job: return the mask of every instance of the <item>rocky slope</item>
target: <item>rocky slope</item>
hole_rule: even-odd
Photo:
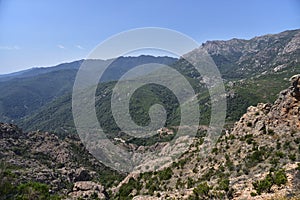
[[[129,175],[124,183],[118,187],[119,195],[130,195],[136,199],[247,199],[265,199],[289,197],[295,197],[300,195],[300,79],[300,75],[295,75],[290,80],[292,85],[287,89],[282,91],[274,104],[266,104],[260,103],[256,107],[250,106],[247,111],[235,125],[233,129],[225,131],[211,151],[206,156],[199,153],[202,147],[203,139],[199,138],[183,156],[163,171]]]
[[[202,46],[212,57],[216,63],[224,77],[225,78],[244,78],[255,75],[258,75],[262,73],[270,73],[279,71],[285,68],[293,66],[300,62],[299,58],[300,52],[300,30],[292,30],[276,34],[270,34],[253,38],[249,40],[233,39],[226,41],[209,41],[203,44]]]
[[[49,199],[52,194],[78,199],[77,197],[95,195],[102,199],[108,196],[104,188],[109,186],[120,179],[122,175],[107,168],[91,156],[85,149],[80,141],[74,137],[68,137],[63,140],[59,139],[56,135],[50,133],[37,131],[33,132],[25,133],[15,125],[0,123],[0,175],[1,179],[0,184],[0,199],[12,199],[25,194],[18,190],[21,187],[28,187],[34,190],[34,187],[30,185],[31,183],[40,184],[44,184],[49,190]]]

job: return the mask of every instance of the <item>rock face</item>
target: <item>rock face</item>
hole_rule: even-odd
[[[300,131],[300,75],[295,75],[290,78],[291,84],[289,88],[285,90],[280,93],[278,98],[273,105],[269,104],[264,104],[260,103],[257,107],[249,106],[247,113],[243,115],[239,122],[236,123],[233,133],[237,132],[241,132],[245,127],[250,126],[250,128],[255,127],[252,131],[254,134],[259,135],[261,131],[271,129],[275,131],[284,133],[292,131]]]
[[[300,75],[298,74],[299,75],[294,75],[294,76],[290,78],[291,86],[292,84],[293,93],[292,91],[292,96],[298,99],[300,98]]]
[[[94,182],[88,181],[79,181],[81,182],[76,182],[74,185],[73,190],[70,194],[69,192],[69,196],[73,198],[94,198],[105,199],[109,198],[103,186]]]
[[[253,166],[253,176],[256,175],[256,177],[250,177],[252,181],[265,176],[274,166],[278,168],[279,166],[286,170],[288,182],[285,187],[272,187],[271,194],[269,193],[263,194],[262,197],[257,197],[257,199],[266,198],[271,198],[276,193],[282,196],[292,196],[300,191],[300,186],[299,184],[300,178],[297,164],[300,160],[300,148],[299,144],[300,140],[300,86],[300,75],[298,74],[290,78],[291,86],[280,93],[278,98],[273,105],[269,104],[258,104],[257,107],[252,106],[248,108],[247,113],[243,115],[239,121],[235,125],[231,133],[233,135],[240,138],[252,137],[247,142],[251,144],[254,143],[257,149],[252,155],[256,152],[261,151],[264,156],[260,157],[258,155],[257,159],[261,159],[261,167],[266,168],[263,170]],[[237,197],[241,198],[251,198],[250,192],[253,192],[253,185],[249,184],[249,180],[239,181],[236,177],[234,180],[240,183],[233,186],[237,190],[242,190],[241,185],[248,185],[246,190],[239,192]],[[239,147],[242,148],[239,158],[246,159],[249,157],[249,151],[244,149],[247,147],[244,145],[235,143],[235,148]],[[251,162],[256,162],[255,160]]]

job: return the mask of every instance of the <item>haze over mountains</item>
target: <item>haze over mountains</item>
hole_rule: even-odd
[[[1,145],[0,160],[8,165],[8,170],[0,174],[12,183],[7,193],[15,196],[21,194],[22,190],[14,188],[18,181],[17,177],[9,175],[8,171],[22,175],[22,182],[31,181],[44,182],[59,195],[68,195],[74,198],[82,197],[89,198],[95,197],[117,199],[166,199],[170,198],[197,199],[257,199],[270,197],[276,194],[287,196],[299,196],[300,170],[299,99],[300,75],[289,80],[294,74],[300,74],[300,29],[256,37],[249,40],[233,39],[226,41],[208,41],[192,52],[196,53],[203,47],[213,59],[221,73],[226,89],[227,107],[226,126],[222,135],[207,157],[201,157],[200,153],[209,121],[211,100],[207,88],[202,82],[202,77],[186,60],[167,57],[142,56],[136,57],[120,57],[111,65],[104,78],[100,80],[96,94],[96,108],[98,120],[105,130],[108,137],[127,151],[154,149],[158,149],[173,137],[169,130],[176,132],[180,118],[180,110],[177,98],[166,88],[153,84],[140,88],[133,96],[130,103],[130,111],[135,122],[140,125],[147,125],[150,120],[148,112],[152,105],[158,103],[166,107],[167,121],[163,132],[152,137],[145,139],[134,138],[121,131],[113,119],[110,103],[111,94],[116,82],[124,73],[138,65],[149,63],[167,64],[185,76],[195,91],[199,103],[201,128],[194,143],[187,152],[169,166],[159,172],[148,172],[140,174],[129,174],[120,184],[120,181],[126,175],[106,168],[86,151],[77,137],[72,114],[72,89],[75,77],[82,60],[62,64],[54,67],[32,69],[0,77],[0,121],[18,124],[24,131],[13,125],[0,124],[0,139]],[[110,61],[97,60],[88,60],[89,63],[101,66]],[[35,168],[43,172],[37,175],[30,170]],[[112,182],[105,184],[109,175],[113,174]],[[152,69],[137,75],[141,77]],[[72,173],[67,172],[73,169]],[[83,159],[80,155],[85,155]]]

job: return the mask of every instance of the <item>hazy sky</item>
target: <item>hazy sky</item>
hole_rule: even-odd
[[[0,74],[12,72],[33,67],[54,65],[66,61],[70,61],[85,58],[95,46],[107,38],[122,31],[143,27],[162,27],[176,30],[190,36],[200,43],[210,40],[237,38],[248,39],[255,36],[271,33],[277,33],[285,30],[300,28],[300,0],[251,0],[247,1],[237,0],[187,0],[183,1],[177,0],[118,0],[44,0],[0,0]]]

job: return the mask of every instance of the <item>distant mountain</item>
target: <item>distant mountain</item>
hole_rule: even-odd
[[[79,60],[77,61],[76,61],[68,63],[63,63],[53,67],[41,67],[33,68],[17,72],[9,74],[0,75],[0,82],[6,81],[17,78],[19,79],[22,78],[26,78],[36,76],[43,74],[52,72],[56,71],[65,70],[78,70],[83,60]]]
[[[83,60],[61,64],[54,67],[44,68],[37,68],[16,73],[0,78],[0,121],[6,122],[10,122],[21,119],[23,117],[31,114],[43,106],[55,99],[67,93],[71,93],[76,75],[77,72]],[[102,79],[99,81],[103,82],[115,80],[119,79],[121,76],[129,70],[138,65],[150,63],[156,63],[168,65],[174,63],[178,59],[169,57],[138,56],[140,57],[121,57],[116,59],[105,72]],[[112,61],[108,60],[87,60],[84,64],[96,66],[100,68]],[[148,73],[147,70],[141,73]]]
[[[289,67],[298,65],[300,62],[300,29],[287,31],[276,34],[272,34],[256,37],[249,40],[239,39],[233,39],[226,41],[208,41],[202,44],[199,49],[205,49],[213,59],[221,73],[223,78],[227,80],[231,79],[232,80],[252,77],[258,75],[274,73]],[[187,74],[194,74],[191,68],[185,67]],[[194,49],[193,53],[197,53],[198,49]]]

